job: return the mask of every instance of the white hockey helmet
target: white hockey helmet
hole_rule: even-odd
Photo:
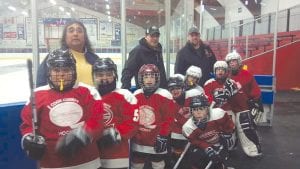
[[[190,76],[195,77],[199,79],[202,77],[202,71],[200,67],[194,66],[193,65],[189,67],[186,72],[186,76]]]
[[[214,65],[214,74],[216,74],[216,69],[219,68],[223,68],[226,72],[228,69],[228,64],[224,61],[216,61]]]
[[[242,63],[242,60],[240,54],[235,51],[232,52],[227,54],[225,58],[225,60],[228,64],[231,60],[237,60],[239,65],[243,64]]]

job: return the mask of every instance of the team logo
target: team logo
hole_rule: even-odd
[[[76,126],[79,122],[81,119],[83,115],[83,111],[81,106],[76,102],[66,102],[62,100],[59,100],[59,102],[54,102],[56,103],[51,106],[51,109],[49,105],[50,110],[49,115],[50,121],[56,125],[62,127],[70,127],[72,128]]]
[[[111,106],[108,104],[104,103],[103,106],[104,106],[104,110],[103,119],[104,123],[106,126],[110,124],[113,118],[113,113],[111,109]]]
[[[148,129],[152,129],[157,128],[155,127],[157,126],[152,124],[155,122],[155,116],[154,109],[152,107],[145,105],[144,105],[139,108],[139,124],[144,126],[144,127]]]

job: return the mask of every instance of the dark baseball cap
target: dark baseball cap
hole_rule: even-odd
[[[200,34],[199,29],[196,27],[191,27],[188,32],[189,34],[193,33],[197,33]]]
[[[147,28],[145,34],[146,32],[146,35],[150,34],[151,35],[156,34],[154,33],[160,34],[160,32],[158,28],[159,27],[154,26],[150,26],[152,27]]]

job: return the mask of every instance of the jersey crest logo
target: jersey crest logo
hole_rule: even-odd
[[[112,121],[113,117],[113,113],[111,109],[111,106],[109,104],[105,103],[103,103],[104,108],[103,121],[105,126],[111,125],[110,124]]]
[[[143,126],[147,129],[155,129],[156,127],[157,126],[152,124],[155,122],[155,116],[154,109],[152,107],[145,105],[141,106],[140,105],[139,112],[139,124]]]
[[[81,124],[80,120],[82,119],[83,115],[83,110],[81,106],[76,101],[66,101],[66,99],[59,99],[50,104],[48,107],[50,109],[49,114],[50,121],[54,124],[61,127],[66,127],[77,128]]]

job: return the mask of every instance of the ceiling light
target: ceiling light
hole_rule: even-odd
[[[210,7],[212,8],[209,9],[216,11],[218,9],[214,8]]]
[[[55,0],[49,0],[50,3],[54,5],[56,5],[57,4]]]
[[[71,9],[74,13],[75,9],[74,6],[73,8],[72,6]]]
[[[106,5],[106,9],[109,10],[110,8],[110,7],[107,3]]]
[[[28,16],[28,13],[25,11],[20,12],[25,16]]]
[[[248,0],[246,0],[245,3],[245,5],[248,5]]]
[[[110,15],[110,11],[107,11],[107,14]]]
[[[66,15],[70,16],[72,14],[70,12],[66,12]]]
[[[63,12],[64,10],[64,8],[60,6],[59,9],[59,10]]]
[[[8,10],[9,9],[13,11],[16,11],[16,8],[13,6],[8,6]]]

